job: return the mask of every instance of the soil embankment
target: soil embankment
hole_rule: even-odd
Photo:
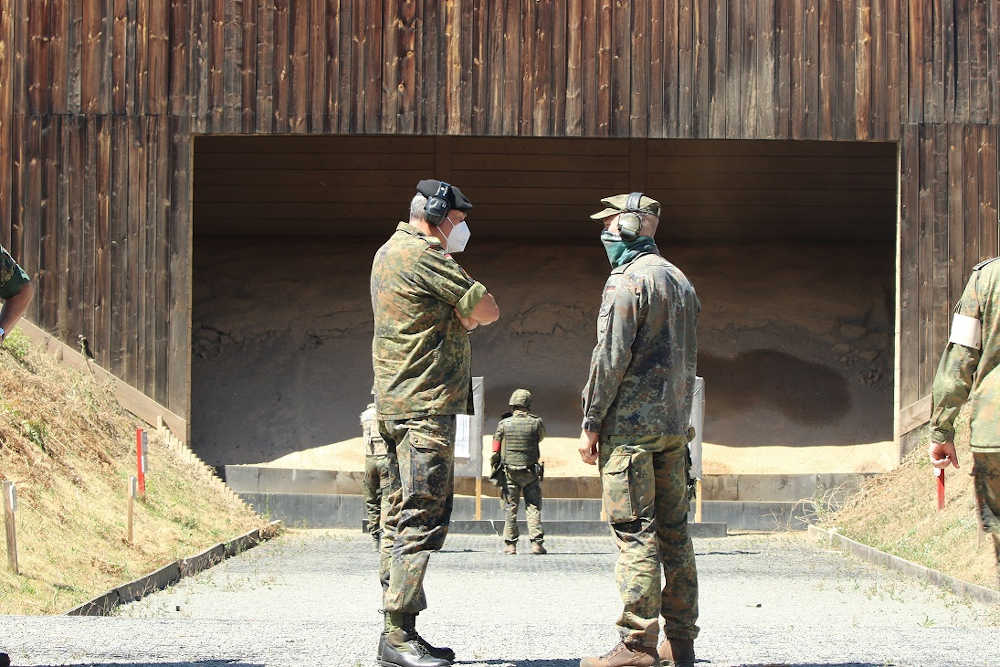
[[[706,472],[816,472],[885,470],[892,466],[892,245],[816,243],[661,247],[666,255],[690,276],[701,298],[699,373],[707,379]],[[371,255],[384,239],[314,239],[201,237],[196,240],[192,416],[193,440],[201,456],[214,465],[273,461],[289,454],[354,439],[371,382],[370,345],[372,330],[368,282]],[[473,372],[487,378],[486,432],[494,426],[512,389],[523,386],[533,389],[536,409],[554,438],[572,438],[579,432],[580,393],[595,337],[595,315],[608,266],[600,245],[473,241],[461,262],[496,295],[503,315],[499,323],[473,332]]]

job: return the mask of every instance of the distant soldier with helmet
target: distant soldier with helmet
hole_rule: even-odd
[[[969,420],[975,494],[980,524],[992,537],[997,563],[1000,568],[1000,419],[1000,274],[1000,262],[994,257],[975,266],[954,312],[949,341],[938,366],[933,383],[933,405],[931,414],[929,455],[935,468],[960,467],[954,443],[955,420],[963,405],[971,403]]]
[[[386,444],[379,432],[375,405],[372,401],[360,416],[363,435],[363,443],[365,454],[364,486],[367,527],[375,545],[375,551],[379,550],[382,531],[381,518],[385,513],[382,506],[388,499],[390,480]]]
[[[509,401],[510,413],[499,421],[492,445],[495,458],[503,468],[505,480],[502,490],[506,506],[506,519],[504,531],[505,555],[516,555],[519,535],[517,515],[520,498],[523,494],[532,555],[539,555],[547,553],[543,543],[544,537],[541,520],[543,466],[539,461],[540,455],[539,444],[545,435],[545,427],[541,418],[529,412],[532,396],[528,389],[517,389],[512,394]]]

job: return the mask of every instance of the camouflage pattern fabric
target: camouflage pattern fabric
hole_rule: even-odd
[[[374,403],[371,403],[361,415],[360,420],[362,428],[362,436],[366,456],[383,456],[387,454],[386,444],[379,431],[377,415]]]
[[[954,421],[965,401],[971,402],[971,444],[973,452],[1000,452],[1000,371],[996,370],[1000,362],[1000,260],[979,264],[972,272],[961,298],[955,308],[955,313],[979,320],[982,328],[982,344],[979,350],[961,344],[949,342],[938,366],[933,384],[933,406],[930,426],[932,439],[936,442],[949,442],[954,440]]]
[[[592,354],[588,380],[583,391],[583,411],[586,420],[602,433],[640,435],[683,435],[687,430],[691,408],[696,366],[696,324],[700,304],[692,285],[680,270],[657,253],[651,252],[612,270],[605,287],[598,319],[597,343]]]
[[[545,436],[544,422],[540,418],[521,408],[516,408],[511,416],[500,420],[493,439],[502,443],[502,462],[510,466],[526,468],[532,466],[538,462],[540,454],[539,449],[539,443]]]
[[[397,230],[376,253],[372,266],[370,284],[374,321],[374,332],[372,350],[377,408],[380,419],[399,420],[428,415],[468,414],[472,412],[470,343],[467,332],[454,311],[466,318],[486,293],[486,287],[471,278],[453,258],[445,253],[436,238],[423,235],[409,223],[399,223]]]
[[[506,486],[507,497],[505,501],[506,517],[504,532],[504,542],[509,543],[516,543],[519,537],[519,531],[517,523],[517,515],[520,498],[524,497],[525,513],[530,542],[540,543],[544,541],[544,534],[541,521],[542,498],[541,485],[539,480],[533,469],[506,467],[506,474],[507,481]]]
[[[366,456],[363,483],[368,530],[372,535],[382,536],[381,522],[383,501],[383,495],[388,496],[390,482],[388,456]]]
[[[28,276],[24,271],[14,260],[6,249],[0,246],[0,299],[8,299],[18,294],[21,290],[30,280]]]
[[[687,486],[686,439],[673,436],[610,436],[601,440],[599,456],[604,505],[619,551],[615,572],[624,607],[616,625],[623,640],[630,645],[655,646],[659,632],[658,616],[662,616],[664,633],[668,638],[693,639],[698,635],[698,585],[694,551],[687,527],[689,500]],[[665,584],[660,588],[661,567]]]
[[[1000,453],[973,453],[973,471],[975,492],[980,523],[986,533],[992,537],[998,568],[998,584],[1000,584]]]
[[[383,606],[386,611],[416,614],[427,607],[423,586],[424,577],[431,552],[441,549],[446,538],[453,504],[455,415],[432,415],[426,417],[380,422],[380,431],[386,442],[389,483],[384,517],[380,561],[380,579],[383,585]]]

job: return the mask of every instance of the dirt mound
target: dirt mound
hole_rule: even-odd
[[[968,430],[960,427],[956,443],[961,469],[949,468],[946,473],[946,506],[940,512],[936,508],[936,481],[926,453],[927,437],[908,455],[897,469],[866,481],[859,492],[839,511],[823,518],[826,527],[835,527],[846,536],[874,547],[973,583],[996,588],[997,580],[993,547],[989,536],[979,535],[971,472],[972,458],[968,443]]]
[[[32,349],[27,339],[15,330],[0,349],[0,479],[15,481],[18,496],[17,531],[20,577],[6,569],[7,552],[0,558],[0,614],[61,613],[108,589],[147,573],[168,562],[197,552],[263,524],[262,520],[234,498],[202,464],[190,462],[151,434],[145,499],[137,503],[135,513],[135,545],[126,544],[126,493],[128,476],[135,474],[135,427],[144,425],[120,408],[109,387],[99,385],[91,375],[66,368]]]

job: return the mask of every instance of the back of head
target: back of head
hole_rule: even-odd
[[[532,398],[531,392],[526,389],[516,389],[511,395],[509,402],[509,406],[513,408],[522,408],[526,410],[530,409],[530,406]]]

